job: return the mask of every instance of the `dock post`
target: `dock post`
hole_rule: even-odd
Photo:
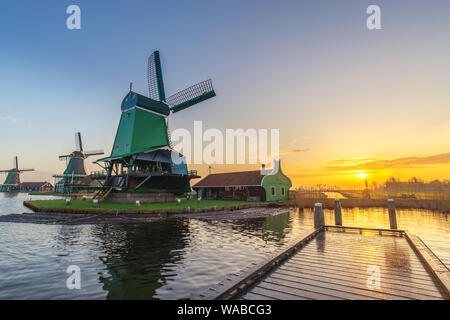
[[[337,197],[335,200],[334,214],[335,212],[335,225],[342,226],[342,216],[340,200]]]
[[[324,215],[322,207],[322,203],[315,203],[314,218],[314,226],[316,229],[319,228],[323,227],[325,225],[324,220]]]
[[[397,224],[396,213],[395,208],[394,199],[388,199],[388,208],[389,214],[390,228],[393,229],[397,229]]]

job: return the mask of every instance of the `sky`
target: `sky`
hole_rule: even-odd
[[[280,129],[280,155],[283,171],[290,176],[295,187],[322,184],[362,188],[363,182],[357,175],[365,172],[370,182],[380,182],[391,176],[407,179],[414,176],[427,180],[450,179],[450,52],[450,1],[384,1],[380,0],[312,1],[287,0],[279,1],[256,0],[174,1],[19,1],[4,3],[0,11],[0,169],[10,169],[13,156],[18,155],[20,166],[37,169],[21,176],[22,181],[53,180],[50,175],[64,171],[65,163],[58,160],[58,155],[74,151],[74,133],[81,131],[85,149],[102,149],[110,153],[120,116],[120,104],[132,80],[134,91],[147,95],[146,69],[148,56],[155,50],[160,51],[167,96],[210,77],[218,96],[170,117],[170,128],[193,128],[193,121],[202,120],[204,128]],[[381,30],[370,30],[366,27],[367,7],[373,3],[381,7]],[[81,8],[81,30],[68,30],[66,8],[74,3]],[[213,165],[212,172],[257,169],[259,165]],[[193,165],[204,177],[208,172],[207,165]],[[92,171],[99,168],[88,157],[87,170]]]

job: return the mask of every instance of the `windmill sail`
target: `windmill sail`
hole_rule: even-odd
[[[211,79],[203,81],[179,92],[167,98],[166,102],[171,106],[170,110],[174,113],[178,112],[215,96],[216,96],[215,92],[213,88]]]
[[[148,73],[147,73],[149,92],[149,97],[154,100],[159,101],[166,101],[162,73],[160,60],[159,51],[154,51],[148,59]]]
[[[81,137],[81,133],[79,132],[78,131],[75,135],[75,138],[76,150],[80,152],[83,152],[83,149]]]
[[[104,154],[104,150],[94,150],[92,151],[88,151],[84,152],[84,155],[85,157],[97,155],[102,155]]]
[[[33,171],[36,170],[31,168],[19,169],[18,162],[18,158],[16,155],[13,159],[13,169],[9,171],[14,171],[19,173],[29,171]]]

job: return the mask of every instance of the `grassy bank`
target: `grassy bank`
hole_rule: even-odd
[[[24,201],[24,205],[35,211],[42,212],[77,213],[109,213],[113,214],[120,213],[170,213],[193,212],[200,212],[230,209],[239,209],[262,206],[265,206],[265,203],[261,203],[241,201],[211,200],[203,200],[199,201],[195,199],[182,199],[180,205],[175,201],[171,202],[151,203],[143,203],[139,208],[134,204],[130,204],[126,203],[122,204],[112,203],[99,203],[97,208],[93,207],[92,200],[71,200],[70,204],[66,206],[65,199],[58,199],[54,200],[46,200]]]

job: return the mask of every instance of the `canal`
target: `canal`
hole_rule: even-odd
[[[239,271],[251,263],[264,260],[268,254],[313,225],[313,211],[306,209],[263,219],[216,222],[171,218],[146,224],[128,225],[83,225],[75,226],[9,223],[0,223],[0,299],[186,299],[222,280],[227,274]],[[398,226],[420,236],[446,265],[450,267],[450,222],[446,214],[422,210],[397,210]],[[387,209],[378,208],[348,209],[343,208],[344,226],[389,227]],[[22,201],[31,197],[24,194],[12,196],[0,193],[0,214],[29,212],[22,205]],[[69,276],[66,272],[69,265],[78,265],[81,270],[81,290],[70,290],[66,288],[66,281]],[[326,224],[334,224],[333,212],[325,209]],[[52,198],[34,196],[33,199]]]

